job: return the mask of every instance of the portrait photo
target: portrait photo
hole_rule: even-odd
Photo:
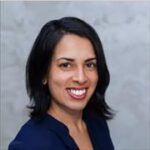
[[[0,108],[0,150],[104,150],[150,150],[150,1],[94,1],[89,1],[0,1],[1,17],[0,21],[1,31],[0,55],[1,57],[0,69],[1,75],[0,85],[1,89]]]

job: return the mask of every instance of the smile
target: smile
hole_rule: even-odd
[[[86,88],[80,89],[68,88],[70,89],[67,89],[68,94],[73,98],[76,99],[80,100],[85,98],[86,97],[87,89]]]

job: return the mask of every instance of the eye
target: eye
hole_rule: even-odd
[[[71,64],[67,62],[65,63],[63,63],[58,66],[62,67],[60,68],[67,69],[71,67]]]
[[[90,69],[95,69],[97,65],[95,64],[97,63],[91,62],[89,63],[87,63],[86,66]]]

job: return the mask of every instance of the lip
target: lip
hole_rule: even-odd
[[[77,87],[72,87],[74,88],[67,88],[66,90],[69,96],[74,99],[77,100],[81,100],[85,99],[85,98],[87,94],[87,87],[85,88],[81,87],[83,88],[79,87],[81,88]],[[80,95],[76,95],[69,91],[69,89],[79,90],[86,89],[86,92],[84,94]]]
[[[87,91],[88,87],[69,87],[65,89],[72,89],[79,90],[86,89]]]

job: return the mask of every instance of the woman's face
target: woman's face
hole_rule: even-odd
[[[69,35],[64,35],[60,41],[57,45],[54,51],[54,56],[53,54],[52,60],[48,73],[47,81],[51,95],[51,108],[52,106],[54,111],[54,109],[74,111],[81,111],[83,110],[90,99],[92,95],[95,90],[98,80],[97,65],[96,58],[93,47],[90,41],[86,38],[84,38],[74,34],[67,34]]]

